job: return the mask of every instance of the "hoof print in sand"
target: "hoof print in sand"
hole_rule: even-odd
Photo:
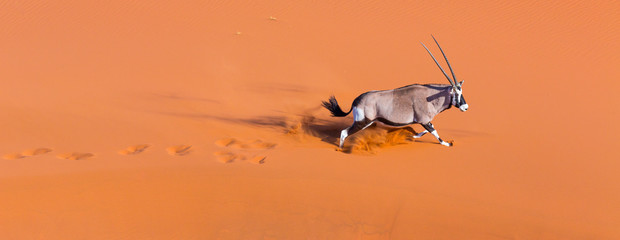
[[[147,144],[140,144],[142,145],[137,145],[131,146],[125,149],[118,152],[119,154],[124,155],[132,155],[140,153],[146,150],[146,149],[151,146]]]
[[[67,153],[58,155],[57,157],[61,159],[72,160],[83,160],[88,159],[94,156],[94,154],[90,153],[82,153],[75,152],[71,153]]]
[[[227,151],[223,151],[215,152],[214,154],[217,158],[217,160],[223,163],[231,163],[238,160],[243,161],[247,159],[248,162],[255,164],[262,164],[265,162],[266,156],[262,155],[255,155],[257,151],[262,152],[274,148],[278,144],[263,141],[258,139],[250,141],[241,141],[237,139],[233,138],[224,138],[226,139],[221,139],[215,142],[216,145],[222,147],[237,149],[238,150]],[[253,156],[250,158],[246,158],[246,156]],[[234,153],[239,152],[244,154]]]
[[[17,153],[7,154],[3,156],[4,159],[11,160],[19,159],[27,157],[39,155],[47,153],[52,151],[52,149],[46,148],[35,148],[37,149],[32,149],[24,151],[21,153]]]
[[[217,160],[223,163],[231,163],[237,160],[245,160],[246,158],[244,155],[236,154],[232,152],[228,151],[218,151],[220,152],[215,152],[214,154],[217,158]]]
[[[191,151],[191,145],[180,145],[176,146],[169,147],[165,150],[171,155],[178,156],[183,156],[189,154]]]
[[[266,156],[256,156],[252,158],[248,161],[251,163],[257,164],[261,164],[265,163]]]
[[[14,160],[24,158],[25,156],[19,153],[14,153],[12,154],[7,154],[2,157],[5,159],[10,160]]]
[[[269,149],[274,148],[277,144],[274,143],[264,142],[260,140],[254,140],[250,142],[243,142],[238,140],[234,138],[227,138],[216,141],[215,144],[221,147],[229,147],[243,149]]]
[[[259,149],[270,149],[274,148],[277,144],[274,143],[264,142],[260,140],[255,140],[246,145],[249,146],[246,148]]]
[[[238,144],[238,141],[236,139],[232,138],[224,138],[226,139],[221,139],[216,141],[215,144],[221,147],[227,147]]]
[[[23,156],[33,156],[40,155],[48,153],[52,151],[52,149],[46,148],[37,148],[35,149],[27,150],[22,153]]]

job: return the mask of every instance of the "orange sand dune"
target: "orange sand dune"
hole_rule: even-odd
[[[233,3],[217,1],[179,3],[172,1],[27,1],[0,2],[0,140],[0,239],[620,239],[620,199],[618,139],[620,116],[616,91],[620,90],[620,5],[617,1],[435,2],[250,1]],[[448,83],[418,42],[424,42],[436,55],[440,55],[429,34],[438,39],[453,65],[457,78],[466,80],[463,92],[471,109],[465,113],[452,109],[440,114],[433,122],[443,139],[455,141],[454,148],[441,147],[431,135],[413,141],[405,131],[373,127],[350,137],[343,152],[334,150],[339,133],[353,118],[331,118],[319,103],[333,93],[346,111],[355,97],[368,90],[390,89],[414,83]]]

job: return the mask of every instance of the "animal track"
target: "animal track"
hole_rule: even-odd
[[[34,156],[44,154],[52,151],[52,149],[46,148],[36,148],[34,149],[26,150],[21,153],[17,153],[7,154],[3,156],[4,159],[11,160],[20,159],[22,158]]]
[[[262,164],[265,162],[266,156],[258,154],[256,151],[265,151],[273,148],[278,144],[263,141],[261,140],[253,140],[248,142],[242,141],[232,138],[227,138],[216,141],[215,144],[221,147],[236,149],[232,151],[224,150],[213,153],[219,162],[226,163],[231,163],[237,161],[246,161],[256,164]],[[2,156],[4,159],[13,160],[45,154],[53,150],[49,148],[33,148],[35,149],[26,150],[21,153],[16,153],[6,154]],[[94,157],[94,154],[81,152],[69,152],[56,155],[56,158],[68,160],[85,160]],[[193,149],[191,145],[177,145],[166,148],[167,153],[174,156],[183,156],[191,153]],[[140,144],[131,146],[117,152],[123,155],[134,155],[143,152],[152,145],[147,144]]]
[[[118,152],[119,154],[124,155],[134,155],[142,152],[151,146],[148,144],[139,144],[141,145],[136,145],[128,147],[125,149]]]
[[[274,148],[277,144],[273,143],[264,142],[260,140],[254,140],[250,142],[246,143],[233,138],[227,138],[216,141],[215,144],[221,147],[230,147],[234,148],[251,149],[270,149]]]
[[[214,154],[217,158],[217,160],[223,163],[231,163],[237,160],[245,160],[246,158],[244,155],[236,154],[232,152],[228,151],[219,151],[214,153]]]
[[[84,153],[74,152],[70,152],[72,153],[68,153],[57,155],[57,157],[61,159],[72,160],[84,160],[90,158],[94,156],[94,154],[90,153]]]
[[[192,146],[190,145],[176,145],[178,146],[173,146],[169,147],[166,149],[169,154],[175,156],[183,156],[189,154],[191,151]]]
[[[259,149],[270,149],[274,148],[277,144],[273,143],[264,142],[260,140],[255,140],[250,143],[243,146],[247,146],[244,148]]]
[[[243,141],[233,138],[225,138],[225,139],[216,140],[215,144],[219,147],[236,149],[236,151],[240,151],[243,153],[236,153],[232,151],[220,151],[213,153],[217,158],[217,160],[223,163],[231,163],[238,160],[243,161],[248,160],[248,162],[256,164],[262,164],[265,162],[266,156],[262,155],[257,155],[256,151],[265,151],[273,148],[278,144],[263,141],[258,139],[247,142]],[[248,157],[245,156],[252,156]]]
[[[19,153],[13,153],[11,154],[7,154],[2,157],[5,159],[10,160],[14,160],[24,158],[25,156]]]
[[[250,163],[259,164],[263,164],[265,162],[266,156],[259,155],[254,157],[249,160]]]
[[[232,138],[224,138],[226,139],[221,139],[216,141],[215,144],[221,147],[227,147],[232,145],[236,143],[237,141],[236,139]]]
[[[35,148],[37,149],[32,149],[22,152],[22,155],[27,156],[34,156],[38,155],[45,154],[52,151],[52,149],[46,148]]]

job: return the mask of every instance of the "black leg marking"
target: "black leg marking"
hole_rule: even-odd
[[[427,131],[434,135],[442,145],[447,146],[451,146],[454,144],[446,142],[442,140],[439,136],[432,123],[431,124],[430,122],[426,124],[422,124],[422,125],[426,130]]]

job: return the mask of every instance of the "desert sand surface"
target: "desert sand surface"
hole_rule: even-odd
[[[24,1],[0,1],[0,239],[620,239],[620,126],[620,16],[619,1],[157,1]],[[333,93],[346,112],[357,95],[370,90],[389,89],[415,83],[448,83],[419,42],[423,42],[444,62],[430,35],[437,37],[459,80],[465,79],[463,93],[470,107],[466,113],[453,108],[438,115],[433,122],[443,140],[454,140],[455,147],[442,147],[431,134],[413,141],[403,130],[390,131],[379,125],[348,138],[344,151],[336,151],[336,142],[341,130],[352,123],[352,117],[334,118],[319,105]]]

